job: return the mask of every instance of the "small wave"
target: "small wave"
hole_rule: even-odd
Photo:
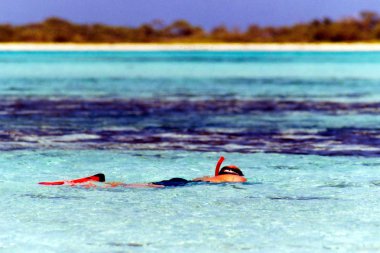
[[[375,186],[380,186],[380,180],[373,180],[375,181],[371,181],[370,183]]]
[[[58,195],[52,195],[34,194],[24,194],[23,197],[26,197],[34,199],[43,199],[60,200],[64,200],[75,199],[79,200],[86,199],[83,197],[76,196]]]
[[[65,135],[59,136],[55,138],[54,137],[54,141],[65,142],[84,141],[89,140],[96,140],[101,138],[101,136],[94,134],[68,134],[70,135]]]
[[[289,166],[277,165],[279,166],[274,166],[274,169],[283,170],[299,170],[300,168],[301,167],[293,166]]]
[[[302,201],[319,200],[328,200],[332,198],[327,197],[309,196],[294,196],[296,197],[290,196],[273,196],[271,197],[267,197],[268,199],[275,200],[281,200],[298,201]]]
[[[358,187],[358,184],[357,184],[350,182],[341,181],[339,182],[330,182],[320,186],[319,187],[323,188],[327,187],[338,188],[345,188]]]

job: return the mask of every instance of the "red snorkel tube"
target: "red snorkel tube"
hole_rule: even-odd
[[[215,176],[218,176],[219,174],[219,172],[221,165],[223,162],[225,158],[222,156],[221,156],[218,161],[215,169]]]

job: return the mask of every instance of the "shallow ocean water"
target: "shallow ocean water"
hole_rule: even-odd
[[[0,194],[0,252],[266,252],[379,252],[380,220],[377,209],[380,203],[380,117],[380,53],[372,52],[359,53],[261,52],[0,52]],[[192,178],[212,174],[220,154],[226,157],[226,164],[237,164],[249,180],[243,184],[197,184],[165,189],[89,189],[78,187],[41,187],[37,182],[76,178],[104,172],[108,181],[120,181],[129,183],[158,181],[175,177]]]
[[[297,99],[323,99],[331,101],[378,101],[380,89],[378,69],[380,65],[380,52],[209,52],[0,52],[0,93],[9,96],[19,96],[78,97],[91,98],[95,97],[130,98],[148,98],[160,96],[167,98],[227,98],[250,99],[255,98],[272,99],[276,98]]]
[[[2,200],[0,206],[1,222],[0,248],[2,252],[70,252],[74,251],[89,252],[245,252],[328,252],[379,251],[380,221],[377,210],[380,203],[380,162],[379,158],[322,157],[309,155],[257,154],[244,154],[232,153],[226,154],[226,163],[234,161],[242,168],[249,182],[244,184],[222,185],[199,184],[182,187],[161,189],[92,189],[65,187],[45,187],[37,185],[37,181],[73,178],[103,172],[110,181],[121,181],[130,183],[155,181],[176,176],[191,178],[212,173],[214,164],[218,157],[218,153],[134,151],[83,151],[13,151],[0,154],[0,160],[7,172],[3,175],[0,185]]]

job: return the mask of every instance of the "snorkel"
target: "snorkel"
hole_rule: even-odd
[[[236,166],[234,165],[230,165],[226,166],[221,169],[220,168],[222,164],[225,159],[223,156],[221,156],[218,161],[215,170],[215,176],[230,174],[234,175],[243,176],[244,176],[243,172]]]
[[[215,169],[215,176],[218,176],[219,174],[220,169],[221,165],[223,162],[225,158],[222,156],[221,156],[218,161]]]

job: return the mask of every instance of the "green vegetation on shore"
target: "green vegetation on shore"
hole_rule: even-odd
[[[310,22],[281,27],[261,27],[253,24],[243,31],[237,28],[233,29],[229,29],[224,26],[220,26],[216,27],[210,31],[206,31],[199,26],[195,26],[184,20],[178,20],[166,26],[162,21],[155,21],[136,27],[125,27],[96,24],[89,25],[85,24],[75,24],[60,18],[53,17],[39,23],[16,26],[8,24],[0,25],[0,42],[63,42],[86,43],[115,43],[138,42],[163,42],[167,43],[176,42],[222,42],[256,43],[276,42],[278,43],[287,42],[365,42],[380,41],[380,17],[377,13],[371,12],[362,12],[358,18],[346,18],[336,21],[326,18],[319,20],[314,20]]]

